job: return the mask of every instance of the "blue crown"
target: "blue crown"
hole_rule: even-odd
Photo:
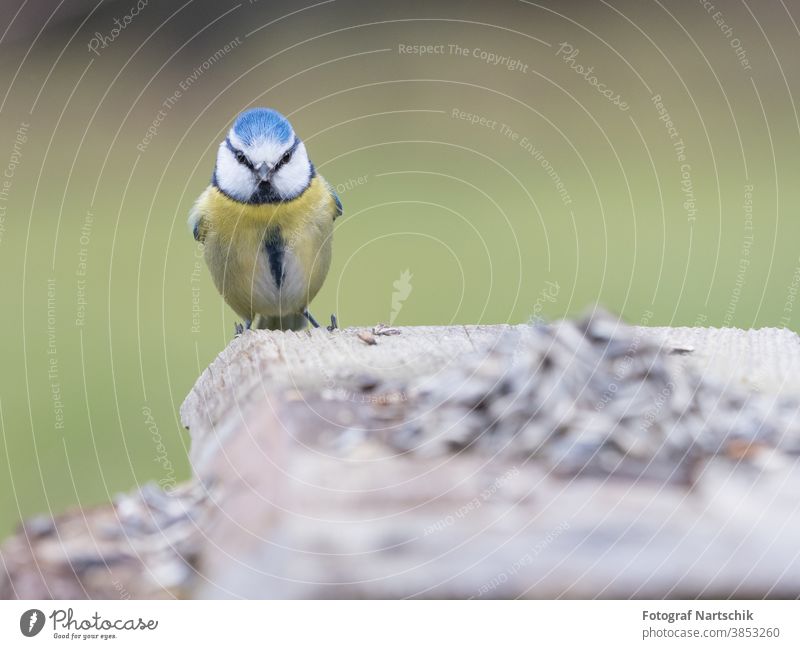
[[[281,114],[273,109],[265,108],[253,108],[241,113],[234,122],[233,129],[237,136],[248,146],[253,144],[260,139],[270,139],[287,144],[293,139],[293,130],[288,120]]]

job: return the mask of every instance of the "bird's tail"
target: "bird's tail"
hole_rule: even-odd
[[[267,316],[259,315],[254,322],[252,328],[279,330],[290,330],[297,331],[305,329],[308,323],[305,317],[301,314],[290,314],[292,315],[274,316]]]

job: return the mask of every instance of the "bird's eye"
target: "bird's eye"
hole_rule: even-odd
[[[292,156],[292,151],[290,150],[285,153],[281,159],[280,164],[284,164],[288,163]]]
[[[239,151],[235,151],[235,156],[237,160],[240,164],[247,164],[247,159],[243,152]]]

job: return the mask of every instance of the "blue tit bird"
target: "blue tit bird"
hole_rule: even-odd
[[[254,108],[239,114],[219,148],[211,183],[196,201],[189,215],[189,226],[196,240],[203,243],[205,260],[217,288],[226,302],[244,321],[244,327],[237,325],[238,333],[244,328],[303,329],[309,321],[315,327],[319,326],[308,310],[308,305],[321,288],[330,266],[334,220],[342,214],[342,205],[335,191],[315,170],[304,145],[287,119],[277,111],[267,108]]]

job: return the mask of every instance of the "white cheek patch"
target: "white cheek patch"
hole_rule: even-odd
[[[272,183],[278,193],[284,196],[294,196],[300,193],[307,186],[309,179],[310,164],[304,144],[301,141],[295,150],[289,162],[281,166],[273,177]]]
[[[228,148],[226,144],[222,142],[218,153],[216,169],[216,178],[218,186],[227,194],[241,201],[249,200],[256,188],[256,181],[251,171],[237,161],[234,155]]]
[[[220,144],[216,168],[217,185],[228,195],[243,202],[249,201],[258,188],[258,182],[251,169],[240,163],[226,143]],[[309,185],[310,165],[305,145],[299,141],[289,162],[280,166],[272,177],[271,184],[276,194],[286,200],[296,197]],[[265,162],[269,167],[273,167],[285,153],[289,145],[285,143],[281,144],[270,140],[259,141],[253,146],[246,146],[232,129],[227,136],[232,148],[240,151],[255,165]]]

